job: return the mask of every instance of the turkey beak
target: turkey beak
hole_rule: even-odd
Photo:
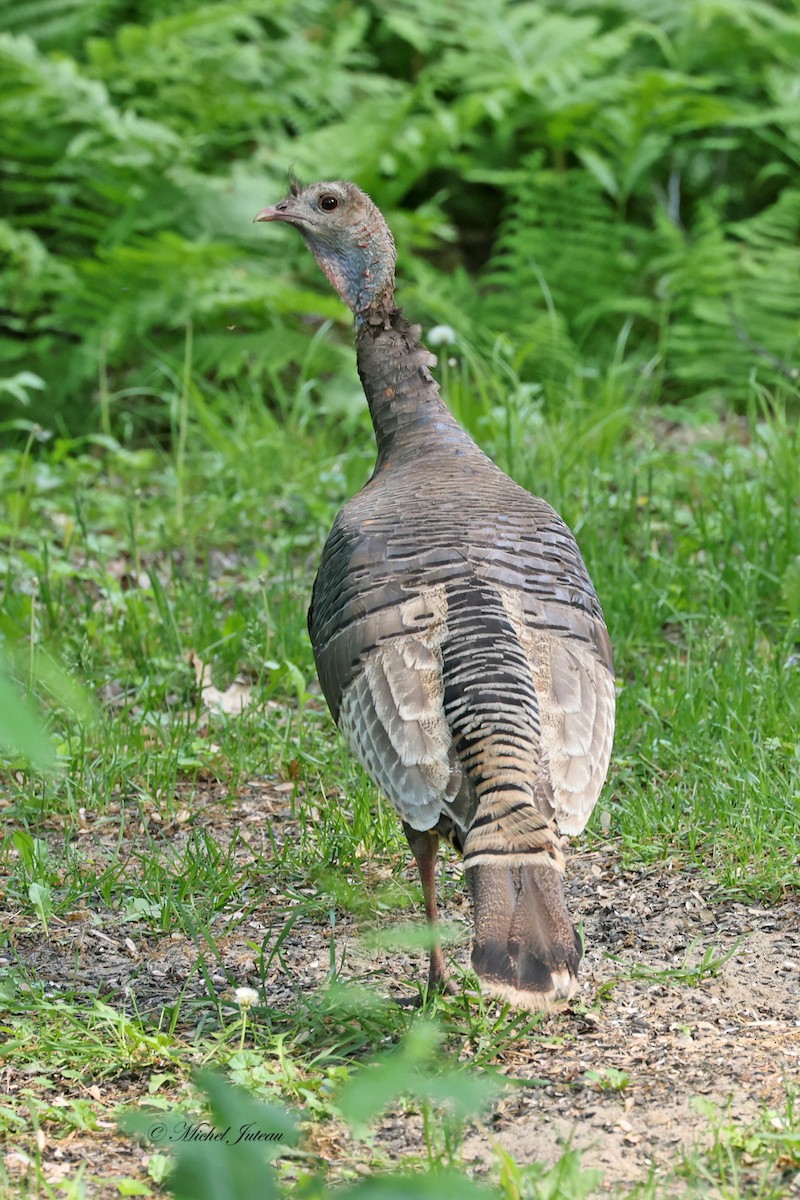
[[[281,221],[291,221],[291,216],[288,210],[288,200],[283,200],[274,206],[265,208],[258,212],[254,218],[254,222]]]

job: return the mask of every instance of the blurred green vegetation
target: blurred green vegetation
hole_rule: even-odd
[[[200,4],[177,0],[0,0],[0,381],[0,423],[33,421],[63,433],[170,434],[164,391],[184,363],[187,326],[192,326],[192,377],[199,388],[237,388],[279,406],[326,318],[342,327],[316,340],[313,393],[352,394],[339,369],[349,360],[349,319],[296,240],[265,236],[251,216],[282,193],[290,164],[303,178],[352,177],[369,191],[388,214],[401,246],[402,300],[418,319],[456,326],[463,343],[487,359],[506,338],[514,348],[514,371],[555,398],[571,376],[599,377],[624,354],[642,396],[706,408],[725,402],[742,405],[755,383],[797,394],[800,256],[800,15],[791,0],[538,0],[393,0],[253,0]]]

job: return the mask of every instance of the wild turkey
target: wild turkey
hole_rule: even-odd
[[[527,493],[489,460],[445,407],[429,368],[436,360],[419,344],[420,328],[409,323],[394,302],[395,247],[390,231],[373,201],[350,181],[324,182],[303,187],[292,180],[289,197],[257,214],[256,221],[283,221],[297,228],[333,286],[355,315],[357,363],[377,437],[377,465],[367,485],[339,512],[327,541],[313,588],[309,627],[320,683],[333,716],[355,755],[398,810],[420,873],[428,921],[436,926],[435,861],[440,834],[462,851],[474,908],[473,966],[484,993],[530,1010],[545,1009],[575,992],[581,946],[570,921],[564,899],[562,836],[583,830],[605,780],[613,737],[615,696],[611,648],[599,603],[571,531],[546,502]],[[444,956],[437,943],[430,956],[429,987],[446,984]]]

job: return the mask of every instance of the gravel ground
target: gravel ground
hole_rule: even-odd
[[[532,1083],[508,1091],[485,1122],[468,1130],[463,1157],[480,1176],[492,1161],[492,1146],[498,1143],[522,1163],[555,1161],[567,1143],[582,1150],[584,1164],[601,1168],[608,1186],[671,1172],[681,1151],[711,1137],[694,1107],[699,1096],[720,1106],[728,1123],[745,1126],[761,1105],[782,1108],[787,1084],[800,1085],[800,896],[788,895],[774,907],[714,900],[712,878],[700,869],[623,870],[613,841],[591,851],[570,851],[568,893],[573,918],[582,922],[587,948],[579,1000],[570,1011],[549,1016],[535,1038],[521,1038],[496,1061],[500,1071]],[[55,994],[63,990],[101,996],[121,1007],[134,997],[140,1013],[156,1013],[183,992],[186,1007],[206,994],[194,943],[182,933],[142,936],[140,924],[86,907],[44,936],[21,914],[6,914],[7,948],[0,962],[23,962]],[[134,849],[151,818],[178,868],[191,821],[198,821],[222,845],[236,828],[246,836],[240,854],[254,862],[269,858],[268,822],[279,840],[297,833],[287,805],[290,786],[253,785],[234,806],[223,804],[215,788],[170,826],[146,813],[88,822],[78,838],[78,853],[100,865],[119,852],[119,820],[126,822],[127,849]],[[54,1183],[86,1159],[98,1177],[143,1175],[146,1152],[116,1134],[112,1114],[116,1105],[134,1103],[146,1089],[145,1079],[133,1075],[108,1082],[53,1081],[64,1097],[89,1093],[108,1107],[109,1119],[96,1133],[75,1132],[67,1140],[44,1137],[42,1159],[46,1177]],[[299,993],[322,985],[329,967],[330,926],[307,918],[296,922],[266,980],[266,1003],[290,1011]],[[365,948],[356,919],[343,913],[334,932],[343,975],[397,998],[410,995],[410,984],[425,969],[422,954]],[[215,985],[258,982],[252,946],[276,925],[276,905],[286,900],[269,890],[267,871],[263,899],[250,897],[248,916],[217,936],[222,964],[207,956]],[[420,1117],[400,1111],[389,1115],[377,1126],[376,1143],[390,1160],[421,1151]],[[469,912],[454,858],[446,859],[445,919],[463,930],[453,957],[467,963]],[[310,1142],[336,1172],[358,1163],[359,1146],[341,1131],[316,1128]],[[4,1070],[4,1082],[10,1095],[35,1085],[35,1074]],[[5,1162],[10,1174],[23,1171],[22,1150],[6,1141]],[[715,970],[693,971],[711,952],[730,957]],[[787,1173],[786,1196],[800,1194],[796,1165]],[[119,1193],[97,1183],[86,1194],[99,1199]],[[58,841],[64,837],[55,827],[38,833]],[[132,876],[141,862],[134,853],[129,860]]]

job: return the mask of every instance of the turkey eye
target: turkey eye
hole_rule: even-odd
[[[319,205],[323,211],[330,212],[338,207],[338,199],[332,195],[325,195],[320,198]]]

